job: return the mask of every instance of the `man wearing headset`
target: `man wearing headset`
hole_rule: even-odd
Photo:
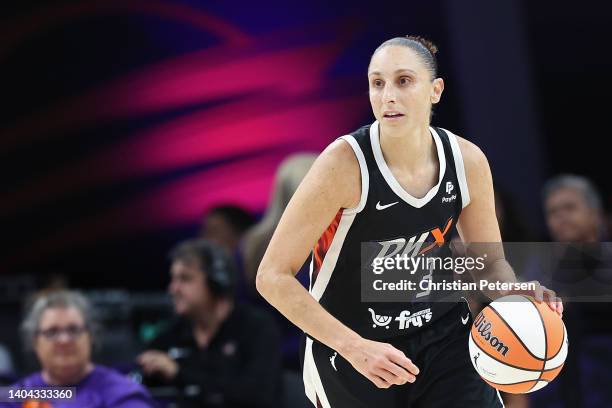
[[[280,339],[273,318],[258,310],[234,302],[233,289],[235,280],[233,260],[223,250],[206,240],[199,239],[181,242],[172,249],[169,255],[171,263],[169,291],[172,297],[177,318],[149,345],[149,349],[137,357],[146,379],[177,386],[184,393],[179,403],[181,407],[234,407],[238,406],[261,407],[278,407],[279,402],[281,377]]]

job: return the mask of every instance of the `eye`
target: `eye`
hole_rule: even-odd
[[[376,79],[372,81],[372,85],[375,87],[381,87],[383,85],[383,81],[380,79]]]
[[[41,332],[43,333],[50,337],[54,337],[58,335],[60,331],[60,329],[58,328],[50,328],[43,331]]]
[[[72,336],[75,337],[80,334],[84,331],[84,327],[79,326],[75,325],[72,325],[68,327],[67,326],[66,331],[67,333]]]
[[[413,80],[409,77],[405,76],[399,78],[399,84],[402,85],[409,85],[412,81]]]

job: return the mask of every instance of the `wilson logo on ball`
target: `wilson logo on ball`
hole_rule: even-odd
[[[498,352],[505,356],[509,350],[509,347],[492,334],[492,324],[486,320],[482,311],[476,318],[474,322],[474,326],[481,337],[491,345]]]
[[[486,306],[476,318],[470,330],[468,345],[471,362],[479,376],[490,385],[501,391],[518,394],[534,392],[548,385],[561,371],[568,353],[567,331],[560,316],[544,302],[539,303],[529,296],[519,295],[510,295],[497,299]]]

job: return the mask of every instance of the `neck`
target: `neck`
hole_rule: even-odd
[[[388,165],[392,167],[409,171],[416,171],[431,161],[432,153],[436,155],[436,146],[431,136],[428,124],[421,124],[413,126],[407,126],[400,128],[380,126],[380,143],[383,154]]]
[[[43,379],[47,384],[59,386],[64,385],[71,385],[79,383],[84,378],[94,369],[93,365],[90,361],[86,366],[78,368],[63,368],[58,370],[50,369],[43,369],[42,374]]]
[[[204,309],[193,321],[193,328],[196,339],[200,345],[208,344],[210,340],[217,332],[219,328],[233,310],[234,305],[233,300],[222,298],[213,301],[212,305],[208,308]]]

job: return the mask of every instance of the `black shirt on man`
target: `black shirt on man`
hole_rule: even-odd
[[[280,335],[273,318],[262,311],[245,305],[236,305],[207,346],[200,348],[197,344],[193,334],[192,322],[185,318],[177,318],[149,344],[148,348],[166,352],[179,364],[179,372],[170,385],[175,385],[179,391],[178,403],[181,408],[194,407],[237,407],[278,407],[281,393],[281,374]],[[151,384],[157,379],[147,378],[147,383]]]

